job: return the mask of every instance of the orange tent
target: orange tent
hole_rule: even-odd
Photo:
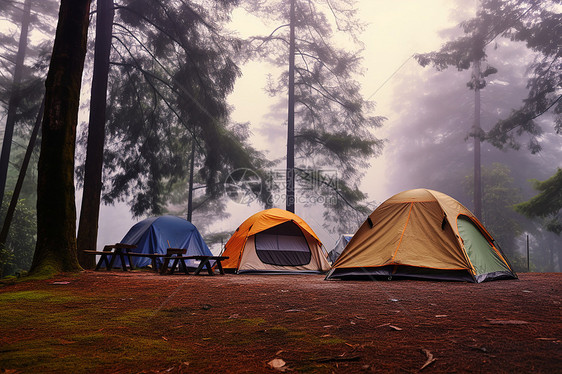
[[[230,257],[222,263],[225,270],[235,271],[239,273],[244,272],[323,272],[329,270],[329,265],[322,249],[321,241],[307,223],[295,214],[278,208],[273,208],[256,213],[244,221],[238,228],[226,244],[223,255]]]
[[[332,267],[326,279],[385,278],[423,278],[449,280],[461,280],[475,282],[506,278],[517,278],[506,258],[491,235],[471,212],[456,200],[445,194],[427,189],[414,189],[397,194],[382,203],[367,219],[355,234]]]

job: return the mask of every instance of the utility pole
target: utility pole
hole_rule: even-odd
[[[294,107],[295,103],[294,96],[294,75],[295,53],[295,0],[290,0],[290,34],[289,69],[289,81],[288,104],[288,126],[287,149],[286,187],[286,210],[293,213],[295,212],[295,184],[294,161]]]
[[[193,204],[193,192],[194,172],[194,168],[195,146],[195,137],[192,141],[192,145],[190,161],[190,173],[189,177],[188,196],[187,221],[192,222]]]
[[[482,220],[482,197],[481,174],[481,125],[480,121],[481,111],[480,105],[481,101],[480,93],[481,75],[481,60],[479,58],[474,60],[473,67],[473,73],[472,80],[475,93],[474,104],[474,123],[473,127],[474,147],[474,194],[473,198],[474,202],[474,213],[478,219]]]

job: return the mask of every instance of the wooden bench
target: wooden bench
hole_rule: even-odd
[[[224,272],[221,262],[229,257],[221,256],[195,255],[185,256],[186,249],[168,248],[166,256],[163,257],[163,264],[160,270],[160,274],[173,274],[179,265],[185,274],[189,274],[189,269],[185,261],[191,259],[200,261],[199,266],[194,270],[194,275],[199,275],[202,270],[206,268],[209,275],[214,275],[213,268],[210,261],[215,261],[215,266],[223,276]],[[169,264],[173,260],[172,264],[168,270]]]

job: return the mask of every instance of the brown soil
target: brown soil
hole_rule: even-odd
[[[60,276],[55,279],[17,283],[0,287],[0,372],[19,373],[57,372],[118,373],[136,373],[233,372],[238,373],[277,372],[271,366],[274,362],[285,365],[276,370],[317,373],[345,372],[510,373],[561,373],[562,363],[561,274],[520,274],[520,279],[479,284],[420,281],[385,281],[363,282],[325,281],[319,275],[285,275],[161,276],[146,272],[87,272],[77,275]]]

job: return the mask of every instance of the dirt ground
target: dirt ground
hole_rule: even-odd
[[[2,285],[0,292],[0,373],[173,373],[204,372],[250,373],[286,371],[320,373],[372,372],[387,373],[562,373],[562,315],[561,310],[562,274],[519,274],[519,280],[505,280],[479,284],[421,281],[324,281],[321,275],[287,275],[161,276],[149,272],[87,271],[77,275],[59,276],[53,279]]]

